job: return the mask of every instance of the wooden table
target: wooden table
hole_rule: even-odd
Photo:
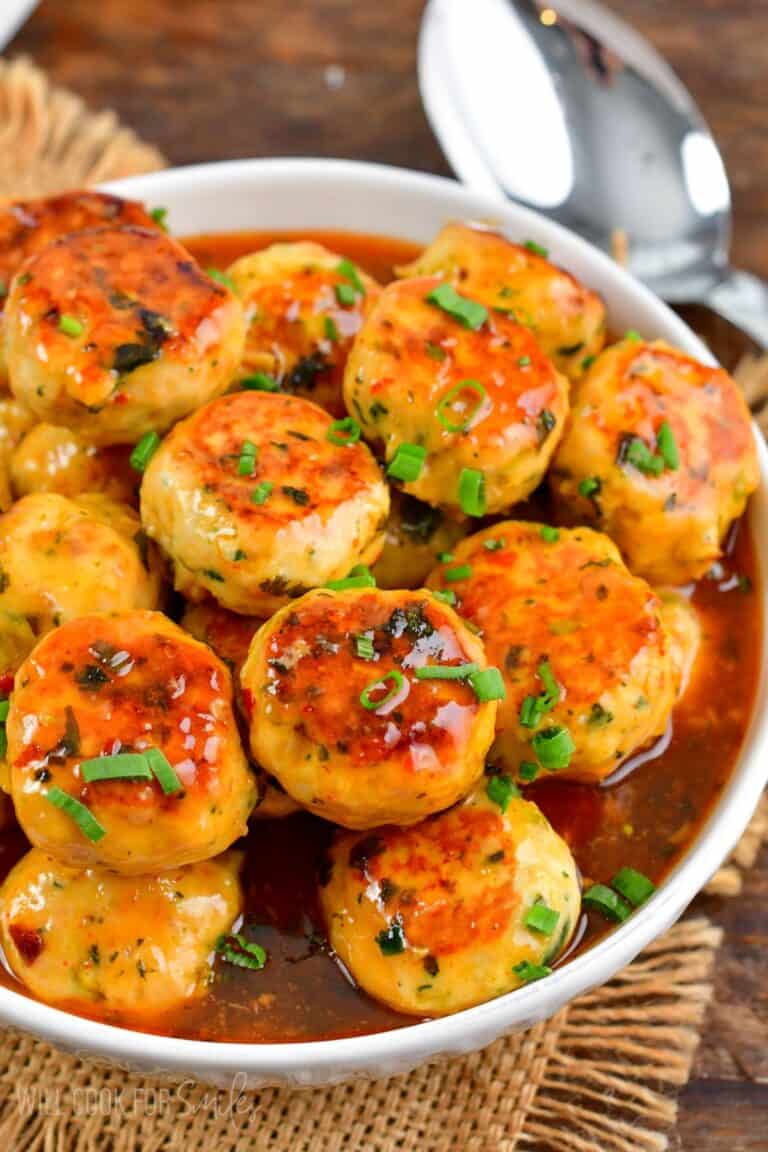
[[[327,155],[373,160],[441,173],[450,172],[422,112],[415,76],[416,36],[424,0],[162,0],[45,0],[9,50],[29,53],[51,76],[82,94],[95,108],[107,105],[177,163],[263,155]],[[612,7],[630,20],[660,48],[693,91],[722,146],[733,189],[736,214],[734,256],[738,263],[768,278],[768,0],[613,0]],[[679,1124],[671,1144],[688,1152],[765,1152],[768,1148],[768,852],[764,852],[741,897],[730,901],[701,900],[703,910],[726,928],[726,942],[718,960],[716,1000],[689,1085],[682,1095]]]

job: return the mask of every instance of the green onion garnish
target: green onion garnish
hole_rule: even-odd
[[[460,680],[469,678],[472,674],[478,671],[478,664],[469,662],[462,665],[427,665],[415,668],[414,673],[415,678],[421,680]]]
[[[540,528],[540,535],[543,540],[548,543],[558,542],[560,535],[559,529],[546,525],[542,525]]]
[[[141,753],[120,753],[85,760],[80,763],[80,770],[84,780],[88,783],[104,780],[133,779],[151,779],[152,775],[146,756]]]
[[[71,337],[76,337],[81,335],[84,330],[84,325],[78,318],[69,314],[61,314],[59,318],[58,325],[59,331]]]
[[[460,474],[458,492],[461,509],[466,515],[474,517],[482,517],[486,511],[485,480],[483,472],[477,469],[463,468]]]
[[[218,283],[226,287],[232,292],[236,292],[234,283],[230,277],[225,272],[213,267],[211,267],[206,270],[209,277]]]
[[[0,723],[4,724],[7,720],[10,704],[9,698],[4,698],[0,700]]]
[[[672,429],[668,421],[664,420],[660,426],[656,435],[656,443],[657,449],[667,468],[674,471],[679,468],[680,460],[678,446]]]
[[[405,938],[401,919],[396,916],[392,921],[388,928],[384,929],[377,934],[376,939],[382,954],[386,956],[401,954],[405,949]]]
[[[483,543],[483,547],[486,551],[493,552],[501,550],[505,547],[506,542],[505,538],[501,537],[499,538],[492,538],[486,539]]]
[[[106,834],[106,830],[87,807],[75,798],[55,785],[47,790],[45,797],[51,804],[68,814],[84,835],[93,842],[99,841]]]
[[[142,436],[135,446],[131,453],[129,460],[131,467],[136,471],[143,473],[160,444],[160,437],[155,431],[149,431]]]
[[[326,315],[324,318],[324,332],[325,336],[330,342],[334,343],[339,341],[339,330],[332,316]]]
[[[561,914],[556,910],[549,907],[543,900],[538,900],[530,907],[524,918],[523,922],[526,927],[547,936],[551,935],[557,925]]]
[[[631,913],[629,905],[609,887],[599,883],[593,885],[584,892],[583,897],[584,904],[599,911],[607,918],[617,922],[621,922],[627,919]]]
[[[278,380],[266,373],[259,372],[241,379],[239,383],[242,390],[251,390],[268,392],[272,393],[280,391],[280,384]]]
[[[533,963],[525,959],[513,967],[513,971],[523,983],[530,983],[551,975],[552,969],[546,965]]]
[[[611,882],[611,886],[630,904],[634,907],[639,907],[656,891],[655,886],[651,880],[643,874],[630,867],[624,866],[616,873]]]
[[[369,568],[364,565],[356,565],[345,578],[341,579],[328,581],[325,587],[330,590],[341,591],[352,589],[376,587],[376,580]]]
[[[637,436],[627,436],[622,439],[619,451],[619,458],[621,462],[627,462],[645,474],[659,476],[664,468],[664,461],[662,457],[653,453],[642,439]]]
[[[438,590],[433,590],[432,595],[437,599],[452,606],[456,604],[456,595],[454,589],[444,589],[446,590],[436,589]]]
[[[555,725],[537,732],[532,741],[532,747],[539,763],[545,770],[556,771],[567,767],[575,750],[575,744],[568,729],[561,726]]]
[[[251,476],[255,470],[258,451],[257,446],[252,442],[247,440],[243,442],[238,462],[238,475],[243,476]]]
[[[586,498],[591,498],[600,492],[602,486],[599,477],[591,476],[583,479],[579,482],[578,489],[579,494]]]
[[[357,421],[351,416],[334,420],[327,430],[326,439],[335,445],[340,446],[345,446],[353,444],[359,441],[361,436],[361,428]]]
[[[442,551],[437,554],[437,560],[441,563],[450,563],[454,558],[454,553],[447,551]]]
[[[150,215],[153,220],[163,231],[167,231],[167,219],[168,211],[167,207],[157,207],[151,210]]]
[[[587,355],[581,362],[581,367],[583,371],[588,370],[597,359],[596,355]]]
[[[146,750],[144,754],[151,770],[158,782],[164,794],[170,795],[183,790],[183,785],[175,771],[161,750],[156,748],[151,748]]]
[[[485,387],[477,381],[470,379],[461,381],[449,390],[437,404],[436,413],[439,421],[446,430],[452,433],[461,433],[466,431],[479,413],[485,401],[487,394]],[[462,417],[458,408],[458,399],[464,393],[473,393],[475,398],[470,410]]]
[[[426,448],[414,444],[404,443],[399,445],[393,458],[387,468],[387,475],[404,482],[412,482],[418,479],[426,458]]]
[[[444,580],[449,583],[453,583],[465,580],[470,578],[472,574],[472,569],[470,564],[462,564],[445,570],[443,574]]]
[[[343,307],[351,307],[355,305],[357,298],[357,294],[353,286],[348,283],[335,284],[334,290],[338,303]]]
[[[359,698],[362,705],[367,711],[376,711],[393,700],[400,692],[405,682],[403,674],[398,669],[393,669],[385,675],[368,685],[361,693]],[[382,698],[371,700],[371,693],[376,692],[386,687],[387,682],[391,682],[392,686]]]
[[[506,690],[502,675],[497,667],[489,667],[470,674],[469,681],[479,701],[486,702],[506,699]]]
[[[337,273],[352,284],[357,293],[363,297],[367,296],[365,286],[354,263],[347,258],[343,258],[339,263],[336,268]]]
[[[236,966],[253,970],[259,970],[265,967],[267,956],[266,951],[257,943],[249,941],[240,933],[220,936],[216,943],[215,951],[225,961]]]
[[[537,727],[544,715],[555,707],[561,697],[561,689],[553,674],[549,661],[545,659],[540,661],[537,667],[537,673],[543,684],[543,691],[536,696],[529,695],[524,698],[519,713],[519,719],[522,726],[532,728]]]
[[[360,634],[355,637],[355,648],[357,656],[366,660],[373,660],[375,656],[375,651],[372,638],[365,634]]]
[[[521,780],[526,783],[534,781],[538,775],[541,767],[533,761],[523,760],[519,766],[518,773]]]
[[[546,259],[550,253],[547,248],[531,240],[525,240],[524,247],[534,254]]]
[[[269,481],[261,481],[253,490],[251,494],[251,500],[255,505],[260,506],[266,502],[274,487],[273,482]]]
[[[519,791],[509,775],[502,774],[491,776],[486,787],[486,793],[489,799],[505,813],[511,800],[520,796]]]
[[[449,284],[443,283],[434,288],[425,298],[427,302],[438,307],[466,327],[475,330],[479,330],[487,320],[488,311],[482,304],[461,295]]]
[[[631,342],[642,342],[642,337],[639,332],[633,329],[629,329],[625,334],[624,339]]]

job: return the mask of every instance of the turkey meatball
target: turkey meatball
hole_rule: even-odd
[[[452,560],[436,569],[428,581],[430,587],[453,591],[458,612],[481,630],[489,660],[503,670],[507,696],[499,707],[497,736],[491,756],[510,773],[525,782],[548,770],[570,780],[601,781],[632,753],[663,733],[676,697],[678,680],[658,598],[646,582],[628,572],[613,542],[590,529],[560,530],[537,524],[506,521],[466,539],[456,547]]]
[[[525,497],[540,483],[559,439],[568,407],[568,384],[540,348],[529,329],[509,317],[458,294],[440,279],[417,279],[389,284],[374,304],[351,350],[345,373],[344,389],[348,410],[360,423],[365,437],[384,451],[389,478],[400,483],[408,494],[460,516],[501,512]]]
[[[721,544],[733,520],[740,516],[759,479],[756,449],[748,409],[736,382],[723,370],[700,362],[662,342],[647,343],[633,335],[602,353],[575,390],[571,419],[549,475],[564,516],[596,524],[616,541],[633,571],[656,583],[682,584],[702,576],[721,554]]]
[[[497,804],[481,789],[466,802],[410,828],[385,827],[363,836],[346,833],[336,836],[321,882],[321,902],[325,913],[331,947],[357,983],[372,996],[405,1013],[421,1016],[445,1015],[486,1001],[549,973],[551,964],[566,947],[578,920],[581,896],[575,864],[568,848],[533,802],[506,796]]]
[[[131,443],[150,429],[160,431],[227,388],[239,364],[245,333],[241,306],[231,290],[204,274],[184,248],[164,234],[140,228],[96,229],[65,236],[33,256],[14,279],[7,300],[5,316],[6,356],[12,391],[42,420],[65,425],[95,444]]]
[[[176,588],[193,601],[211,595],[224,607],[243,614],[266,617],[292,597],[346,575],[353,566],[370,564],[380,553],[390,498],[377,464],[365,445],[358,442],[344,443],[328,413],[302,398],[246,390],[217,400],[175,427],[151,460],[141,487],[141,514],[145,529],[173,560]]]
[[[129,465],[129,449],[121,446],[99,448],[86,442],[78,434],[67,428],[46,423],[40,423],[29,429],[11,453],[9,463],[11,484],[16,497],[38,492],[54,492],[65,496],[76,497],[85,492],[100,492],[115,499],[130,502],[136,501],[138,487],[137,474]]]
[[[409,824],[454,803],[472,788],[483,771],[484,759],[493,738],[496,700],[482,700],[473,677],[488,678],[482,646],[447,605],[425,593],[351,589],[339,592],[316,591],[283,609],[257,632],[241,675],[250,724],[251,749],[256,759],[302,805],[325,818],[351,828],[367,828],[386,822]]]
[[[214,653],[159,613],[133,612],[83,617],[61,626],[39,642],[17,674],[6,726],[13,798],[19,822],[33,844],[72,867],[103,865],[131,875],[176,867],[217,855],[243,834],[256,794],[234,719],[230,673]]]
[[[390,516],[387,522],[383,549],[372,570],[378,586],[386,589],[421,588],[440,555],[446,554],[467,533],[463,525],[447,517],[439,510],[394,490],[392,497]]]

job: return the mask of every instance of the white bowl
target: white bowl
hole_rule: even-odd
[[[252,1088],[269,1084],[322,1085],[357,1076],[379,1077],[402,1073],[429,1059],[469,1052],[486,1045],[504,1033],[523,1029],[551,1015],[574,997],[606,981],[655,938],[670,927],[732,849],[745,828],[768,778],[768,722],[766,718],[766,677],[763,673],[750,729],[738,765],[718,805],[687,854],[648,903],[608,937],[542,981],[452,1016],[376,1035],[316,1042],[276,1044],[213,1043],[143,1034],[76,1017],[0,987],[0,1021],[37,1034],[62,1047],[116,1061],[131,1068],[197,1078],[226,1087],[237,1076]],[[712,360],[707,350],[675,314],[611,260],[579,238],[528,210],[473,194],[452,181],[379,166],[339,161],[290,159],[230,162],[171,170],[110,185],[110,190],[168,208],[171,230],[178,235],[249,229],[338,229],[385,234],[427,243],[447,220],[458,218],[494,219],[514,238],[532,239],[547,247],[555,259],[605,297],[611,330],[638,329],[644,336],[664,338],[699,358]],[[762,573],[768,570],[768,452],[757,430],[762,486],[751,502],[750,515]],[[766,607],[766,583],[761,579],[763,614]]]

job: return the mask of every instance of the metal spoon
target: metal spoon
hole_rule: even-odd
[[[666,63],[642,37],[601,5],[590,0],[429,0],[423,21],[419,49],[419,73],[422,96],[430,122],[458,177],[477,189],[514,198],[551,217],[610,252],[616,232],[627,235],[629,269],[669,302],[704,304],[749,335],[762,348],[768,347],[768,286],[752,274],[730,267],[728,256],[731,227],[730,189],[720,153],[694,100]]]

